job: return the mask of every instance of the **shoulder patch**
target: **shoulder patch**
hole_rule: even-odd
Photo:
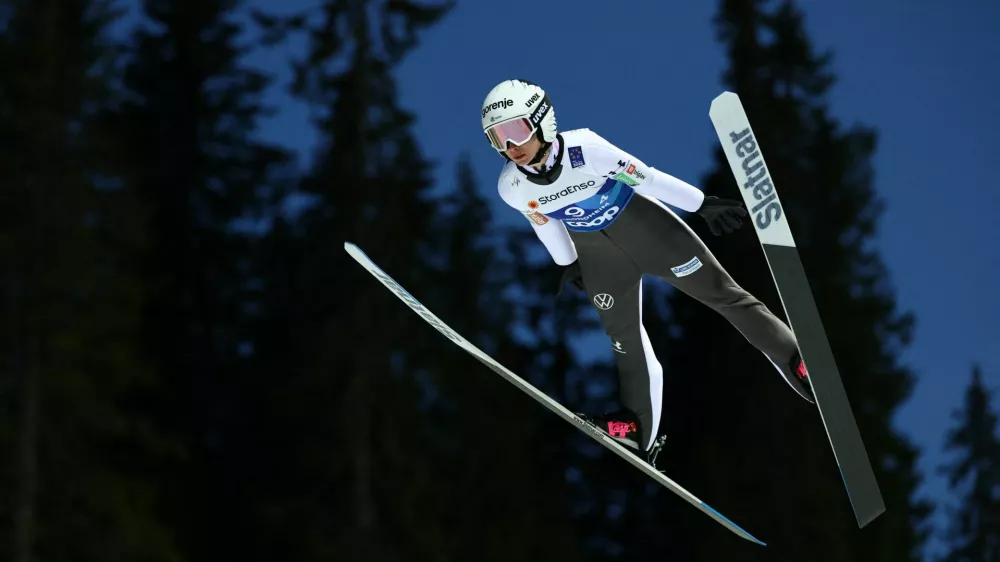
[[[550,219],[540,212],[535,211],[533,212],[525,212],[526,217],[534,223],[540,226],[544,225],[548,223]]]
[[[583,155],[581,146],[572,146],[567,148],[571,166],[572,168],[576,168],[584,165],[585,163]]]
[[[616,179],[624,173],[628,166],[634,167],[629,160],[619,158],[616,163],[614,168],[608,172],[608,176]]]

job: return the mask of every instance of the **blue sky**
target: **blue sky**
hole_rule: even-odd
[[[1000,208],[995,133],[1000,130],[1000,111],[993,98],[999,81],[994,70],[1000,57],[1000,4],[990,0],[954,0],[945,4],[877,0],[801,1],[808,32],[818,50],[832,50],[838,82],[829,98],[832,112],[846,127],[858,122],[878,129],[879,141],[874,163],[877,190],[888,204],[877,239],[901,307],[917,315],[916,340],[902,358],[919,376],[914,395],[899,412],[896,425],[925,451],[920,467],[929,481],[922,491],[938,500],[946,490],[934,470],[945,460],[940,449],[952,410],[959,406],[973,360],[982,364],[987,385],[1000,390],[1000,330],[995,326],[1000,316],[1000,251],[995,243],[996,209]],[[631,3],[584,0],[504,1],[461,0],[455,10],[428,33],[398,71],[400,102],[419,116],[415,129],[425,155],[438,164],[438,177],[445,188],[452,182],[454,159],[463,151],[470,155],[483,189],[501,220],[510,223],[524,220],[501,204],[494,188],[501,161],[487,144],[479,127],[479,105],[490,87],[509,77],[527,76],[550,90],[562,129],[588,127],[656,167],[696,184],[710,166],[710,153],[717,140],[707,113],[711,99],[721,92],[720,77],[726,61],[711,22],[717,2],[663,0]],[[305,108],[289,100],[282,90],[288,77],[284,59],[302,47],[299,41],[285,48],[255,55],[247,61],[281,80],[266,100],[279,111],[265,123],[261,135],[306,154],[315,139]],[[317,5],[320,0],[256,0],[253,4],[279,14]]]

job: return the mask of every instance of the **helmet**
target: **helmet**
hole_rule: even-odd
[[[489,93],[483,103],[481,117],[483,130],[493,147],[506,158],[505,152],[508,142],[520,146],[529,140],[537,132],[544,145],[536,158],[555,140],[557,131],[555,112],[548,96],[542,88],[535,84],[525,80],[507,80],[494,87]]]

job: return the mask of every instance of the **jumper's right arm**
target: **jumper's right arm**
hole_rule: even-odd
[[[545,247],[556,264],[563,266],[573,263],[578,257],[575,246],[570,237],[568,231],[562,221],[549,218],[537,211],[524,208],[523,202],[514,201],[509,190],[505,188],[506,182],[501,182],[498,190],[502,199],[511,207],[523,214],[529,221],[536,235]]]
[[[570,238],[567,230],[562,221],[550,219],[546,217],[547,223],[539,225],[532,219],[531,224],[537,236],[546,248],[556,264],[563,266],[568,265],[576,261],[578,256],[575,246]]]

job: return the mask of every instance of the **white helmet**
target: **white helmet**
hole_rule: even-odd
[[[525,80],[507,80],[494,87],[489,93],[483,103],[481,117],[483,130],[493,147],[504,156],[508,142],[519,146],[527,142],[537,131],[543,143],[539,155],[555,140],[557,131],[555,112],[548,96],[541,87]]]

